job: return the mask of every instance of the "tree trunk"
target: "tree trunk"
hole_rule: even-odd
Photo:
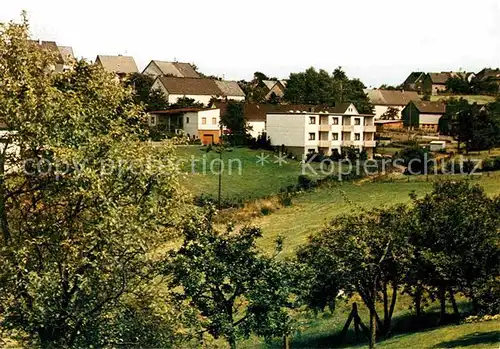
[[[372,296],[363,291],[360,287],[357,287],[357,290],[367,308],[371,311],[373,307],[373,309],[375,314],[376,321],[379,328],[383,328],[383,324],[375,309],[376,299],[376,292],[374,296],[375,302],[372,303]],[[371,284],[369,287],[372,288]]]
[[[416,314],[417,318],[420,318],[421,316],[421,310],[422,292],[422,287],[421,285],[417,285],[416,287],[414,299],[415,305]]]
[[[440,286],[438,291],[438,295],[440,303],[440,315],[439,324],[443,324],[445,320],[446,314],[446,291],[445,287],[441,286]]]
[[[284,335],[283,338],[283,349],[290,349],[289,337],[286,335]]]
[[[4,178],[5,170],[5,152],[0,155],[0,228],[5,244],[9,243],[10,237],[6,208],[6,191]]]
[[[376,339],[377,323],[375,315],[376,315],[376,305],[377,283],[377,276],[375,276],[373,282],[372,295],[372,306],[370,309],[370,334],[369,349],[375,349],[376,345]]]
[[[382,330],[384,335],[387,334],[388,328],[390,327],[389,324],[390,321],[389,316],[389,304],[387,290],[387,284],[384,280],[382,290],[383,294],[383,298],[384,316],[384,325],[383,330]]]
[[[449,297],[452,304],[454,313],[455,319],[457,321],[457,325],[460,321],[460,313],[456,302],[454,293],[452,289],[450,287],[449,292]]]

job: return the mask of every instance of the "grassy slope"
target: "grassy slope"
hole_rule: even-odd
[[[296,183],[301,170],[299,161],[287,160],[287,163],[280,167],[278,164],[272,163],[275,159],[273,153],[269,152],[258,151],[242,148],[235,148],[223,154],[223,161],[227,170],[223,172],[222,181],[222,196],[225,198],[243,198],[250,199],[262,197],[278,193],[281,188]],[[218,159],[219,155],[213,151],[208,153],[200,146],[185,146],[183,147],[178,147],[177,153],[183,159],[189,161],[193,158],[199,161],[196,167],[196,173],[190,173],[186,177],[186,186],[196,195],[203,193],[216,197],[218,188],[218,162],[214,163],[213,167],[216,172],[215,174],[210,171],[210,164],[214,159]],[[264,167],[256,163],[261,152],[269,156],[269,162]],[[229,174],[229,159],[235,160],[239,159],[241,162],[241,174],[238,173],[238,164],[236,161],[232,162],[232,174]],[[201,160],[206,157],[207,169],[204,175]],[[185,172],[191,172],[191,162],[189,162],[184,167]]]
[[[500,348],[500,321],[489,321],[480,323],[466,324],[455,326],[449,326],[423,332],[397,336],[389,340],[382,342],[376,346],[379,348],[390,349],[410,348],[415,349],[440,348],[460,348],[489,349],[496,349]],[[368,348],[368,346],[363,346],[359,348]]]
[[[409,195],[413,190],[418,195],[422,195],[431,190],[432,182],[426,182],[424,178],[413,177],[411,182],[385,182],[367,182],[363,184],[345,183],[303,194],[294,198],[292,206],[280,210],[270,215],[256,219],[253,223],[263,229],[264,236],[260,243],[263,248],[270,248],[278,235],[283,235],[285,239],[285,249],[284,254],[292,253],[295,248],[306,241],[309,235],[318,231],[335,216],[341,214],[348,214],[362,207],[369,208],[384,205],[392,205],[409,201]],[[486,191],[492,195],[500,194],[500,174],[496,174],[489,177],[484,176],[473,181],[473,183],[478,183],[484,187]]]
[[[459,98],[463,98],[467,100],[471,103],[486,104],[495,101],[495,97],[484,95],[463,95],[443,96],[438,95],[436,96],[431,96],[431,101],[439,101],[440,99]]]

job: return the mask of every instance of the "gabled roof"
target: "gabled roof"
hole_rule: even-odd
[[[215,80],[216,83],[222,93],[221,95],[224,96],[230,96],[245,97],[244,93],[236,81],[223,81]]]
[[[98,55],[96,59],[96,63],[101,65],[106,71],[118,74],[129,74],[138,72],[138,68],[133,57],[129,56],[124,56],[120,55],[116,56],[102,55]]]
[[[245,117],[247,121],[266,121],[266,115],[274,113],[287,113],[291,111],[319,112],[322,111],[331,111],[332,107],[320,105],[294,104],[281,105],[279,104],[268,104],[248,103],[244,103],[244,111]],[[224,114],[227,109],[228,102],[215,102],[213,107],[221,110],[221,114]]]
[[[388,90],[374,89],[366,89],[363,91],[367,94],[371,104],[375,105],[398,106],[403,106],[407,105],[410,101],[414,100],[417,101],[421,99],[417,92],[413,91]]]
[[[430,78],[432,83],[435,84],[445,84],[447,80],[451,78],[452,76],[453,75],[449,72],[443,72],[439,73],[428,73],[428,75]]]
[[[481,80],[489,78],[490,79],[496,80],[500,79],[500,70],[498,67],[497,69],[485,68],[486,69],[482,69],[477,75],[477,77]]]
[[[160,82],[168,92],[169,94],[184,95],[198,95],[221,96],[222,92],[215,80],[202,78],[186,78],[180,77],[160,76],[157,78]]]
[[[446,106],[445,104],[440,102],[420,101],[413,101],[410,103],[413,103],[418,110],[422,113],[435,114],[444,114],[446,110]]]
[[[328,108],[328,111],[332,113],[336,113],[343,114],[347,111],[347,109],[353,104],[349,102],[343,102],[341,103],[336,103],[334,107],[332,107]]]
[[[56,62],[62,64],[64,63],[64,60],[58,47],[56,43],[57,42],[52,41],[32,40],[30,40],[30,42],[36,45],[37,45],[43,49],[49,51],[55,55],[56,57]]]
[[[275,86],[278,81],[270,80],[262,80],[262,83],[270,90]]]
[[[149,63],[153,63],[156,65],[163,75],[172,75],[176,77],[195,78],[200,78],[202,77],[198,74],[190,63],[176,62],[161,61],[157,60],[154,60]]]
[[[424,73],[425,72],[412,72],[406,79],[404,83],[411,84],[416,82]]]
[[[68,64],[75,60],[74,53],[72,47],[68,46],[58,46],[58,48],[63,60],[64,60],[64,63]]]

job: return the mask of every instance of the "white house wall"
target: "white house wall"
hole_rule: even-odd
[[[264,121],[251,121],[246,124],[253,129],[249,130],[249,134],[254,138],[256,138],[260,135],[265,132],[266,128],[266,122]]]
[[[184,114],[183,119],[183,127],[184,133],[190,136],[191,137],[193,136],[198,137],[198,112],[188,112]]]
[[[213,96],[207,95],[188,95],[172,94],[168,94],[168,100],[169,104],[175,104],[179,98],[190,98],[195,100],[195,102],[201,103],[205,105],[205,106],[209,106],[208,105]]]
[[[150,62],[146,68],[144,69],[143,74],[150,75],[154,77],[158,76],[163,74],[154,62]]]
[[[305,147],[306,129],[306,119],[304,114],[267,114],[267,124],[266,128],[267,134],[270,138],[273,145],[280,145],[285,144],[286,146],[301,147]]]
[[[442,115],[436,114],[425,114],[421,113],[420,115],[419,122],[421,124],[439,124],[439,120],[441,116]]]
[[[380,119],[383,114],[387,111],[390,106],[384,105],[374,105],[375,112],[375,116],[374,119],[376,120]],[[401,119],[402,115],[401,113],[404,108],[404,106],[397,106],[395,105],[391,107],[398,109],[398,112],[397,119]]]
[[[220,109],[214,109],[212,110],[207,110],[199,111],[198,114],[198,129],[201,130],[219,130],[220,128]],[[203,124],[202,121],[203,118],[206,118],[206,124]]]

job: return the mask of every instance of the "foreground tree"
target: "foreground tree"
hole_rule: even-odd
[[[417,221],[416,229],[411,233],[411,243],[415,248],[415,252],[411,270],[417,275],[413,279],[415,285],[426,286],[430,292],[436,296],[440,303],[441,319],[444,320],[446,313],[446,298],[450,299],[457,319],[459,315],[454,296],[455,292],[462,292],[472,300],[476,312],[480,312],[481,296],[483,292],[483,286],[494,284],[500,269],[500,217],[496,201],[489,198],[480,186],[471,186],[466,182],[444,182],[435,184],[433,192],[422,198],[413,198],[414,209]]]
[[[232,348],[236,348],[237,338],[242,337],[246,338],[252,333],[269,338],[286,335],[290,330],[290,320],[286,309],[290,304],[290,278],[286,265],[259,253],[256,247],[256,239],[262,236],[260,229],[248,227],[237,233],[232,231],[221,233],[213,228],[212,216],[213,211],[202,217],[195,217],[185,226],[183,246],[166,261],[165,273],[172,276],[171,286],[179,290],[179,297],[184,300],[188,300],[192,306],[199,310],[202,320],[202,328],[216,338],[224,337]]]
[[[72,70],[59,74],[51,72],[56,58],[28,40],[28,25],[26,20],[20,24],[8,23],[0,28],[0,118],[10,132],[3,133],[0,157],[0,328],[5,331],[14,330],[24,334],[31,345],[62,348],[114,346],[134,337],[134,343],[161,346],[172,345],[173,338],[165,334],[179,326],[166,319],[173,317],[159,309],[155,314],[146,310],[146,304],[155,307],[146,298],[142,299],[144,306],[138,306],[138,293],[150,294],[149,283],[156,274],[151,254],[175,235],[184,196],[176,187],[176,168],[165,160],[172,158],[172,146],[155,150],[141,141],[145,116],[133,101],[132,92],[113,80],[111,76],[98,67],[82,61],[77,63]],[[153,320],[163,319],[161,326],[150,327]],[[138,319],[141,313],[132,310],[142,308],[143,319]],[[153,327],[163,333],[152,332]]]
[[[249,132],[248,134],[249,127],[245,118],[244,109],[244,102],[240,102],[231,100],[227,104],[227,108],[225,112],[221,115],[221,125],[227,128],[228,132],[226,137],[231,145],[246,145],[250,137]]]
[[[404,280],[412,252],[412,248],[408,242],[409,233],[413,224],[413,216],[409,214],[409,209],[401,205],[391,208],[377,209],[360,214],[341,217],[334,219],[327,228],[317,235],[311,237],[309,243],[300,249],[297,255],[299,262],[303,263],[316,272],[308,296],[309,304],[314,307],[320,308],[326,305],[333,307],[339,290],[344,290],[347,294],[358,293],[367,307],[370,311],[372,320],[371,327],[373,336],[377,327],[380,333],[388,335],[391,330],[391,322],[397,298],[398,291]],[[380,299],[383,303],[383,317],[378,314],[374,304]]]

